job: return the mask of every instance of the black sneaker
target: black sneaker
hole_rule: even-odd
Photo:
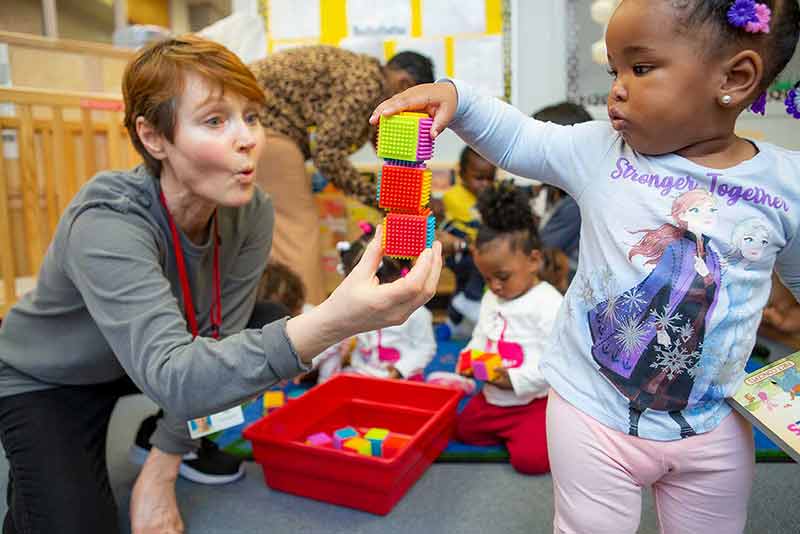
[[[237,457],[220,450],[217,444],[206,438],[201,438],[200,448],[193,452],[185,454],[179,468],[179,474],[184,478],[197,483],[209,485],[218,485],[233,482],[244,476],[244,467],[241,459]],[[132,463],[143,466],[151,448],[150,439],[156,428],[157,421],[161,416],[161,411],[159,414],[150,416],[143,421],[138,430],[134,442],[129,451],[129,458]]]

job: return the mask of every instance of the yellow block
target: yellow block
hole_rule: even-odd
[[[367,456],[371,456],[371,451],[372,447],[370,442],[363,438],[359,437],[355,437],[348,440],[344,443],[344,447],[355,451],[363,455]]]
[[[263,402],[263,406],[265,410],[268,410],[281,407],[285,404],[285,397],[283,391],[268,391],[264,393]]]

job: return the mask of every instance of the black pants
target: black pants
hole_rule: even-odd
[[[119,397],[141,392],[127,376],[111,383],[82,386],[66,386],[0,398],[0,436],[10,467],[7,495],[8,511],[3,524],[3,534],[114,534],[119,532],[116,503],[110,485],[106,461],[106,436],[111,415]],[[259,303],[254,311],[251,324],[261,326],[287,315],[284,307]]]
[[[58,533],[114,534],[118,532],[117,506],[110,486],[105,456],[107,429],[116,401],[122,396],[139,392],[135,385],[126,377],[115,382],[90,386],[62,387],[0,398],[0,435],[10,467],[7,495],[8,510],[3,527],[3,534]]]

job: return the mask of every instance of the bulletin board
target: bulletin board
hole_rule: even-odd
[[[453,77],[465,80],[485,94],[510,99],[510,0],[261,0],[261,12],[265,19],[270,54],[287,48],[312,44],[328,44],[371,55],[383,61],[400,52],[410,50],[424,54],[433,60],[436,77]]]

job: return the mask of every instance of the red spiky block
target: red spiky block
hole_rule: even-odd
[[[431,172],[424,167],[413,167],[385,164],[382,169],[378,202],[379,207],[386,209],[399,210],[416,213],[428,203],[430,196]]]
[[[428,217],[430,210],[426,210],[421,214],[388,213],[384,220],[383,239],[384,253],[388,256],[403,258],[417,258],[426,247],[427,237]]]

